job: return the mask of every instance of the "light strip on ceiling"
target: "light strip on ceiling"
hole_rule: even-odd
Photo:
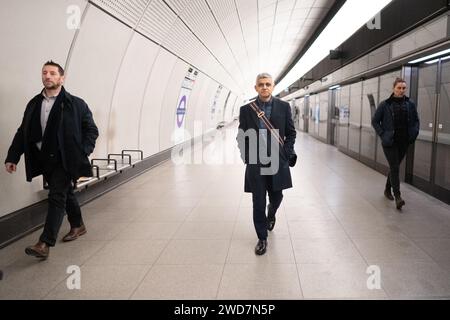
[[[274,87],[273,96],[284,90],[308,72],[322,60],[329,55],[329,51],[335,49],[357,31],[358,29],[369,21],[387,5],[393,0],[374,0],[370,1],[352,0],[347,0],[307,51],[302,57],[283,79]],[[381,24],[381,28],[384,26]]]
[[[446,50],[441,51],[434,54],[429,55],[424,57],[419,58],[415,60],[408,62],[410,64],[414,64],[427,60],[431,59],[435,57],[436,57],[450,53],[450,49],[446,49]]]

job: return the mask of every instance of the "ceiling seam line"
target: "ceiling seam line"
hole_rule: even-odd
[[[166,5],[188,29],[194,36],[206,49],[222,67],[225,71],[231,78],[234,81],[238,88],[239,88],[239,84],[236,80],[231,74],[223,65],[220,61],[210,50],[203,42],[191,29],[187,24],[170,6],[166,1],[167,0],[162,0],[165,5],[166,3]]]

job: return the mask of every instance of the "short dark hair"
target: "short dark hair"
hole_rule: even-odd
[[[395,88],[398,83],[406,83],[406,82],[403,78],[397,77],[394,82],[393,84],[393,88]]]
[[[64,70],[61,66],[61,65],[57,63],[52,61],[52,60],[47,61],[44,65],[45,66],[47,66],[48,65],[57,67],[60,75],[63,76],[64,76]]]

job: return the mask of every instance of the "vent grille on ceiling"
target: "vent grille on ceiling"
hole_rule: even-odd
[[[171,29],[177,17],[170,9],[162,0],[153,0],[150,5],[137,29],[140,32],[147,36],[151,39],[159,44],[163,43],[167,36],[171,31]]]
[[[164,0],[172,9],[178,15],[184,11],[192,1],[193,0]]]
[[[240,25],[234,4],[234,0],[209,0],[207,5],[206,0],[123,0],[119,1],[109,0],[91,0],[90,2],[117,18],[158,44],[190,63],[232,90],[239,91],[236,80],[241,81],[242,74],[225,40],[236,42],[229,44],[234,50],[240,42],[243,46],[242,35],[233,40],[228,30],[231,25],[235,28]],[[210,10],[208,4],[217,16],[218,21],[227,39],[225,39]],[[230,73],[234,75],[234,80]]]
[[[121,20],[132,27],[135,28],[141,17],[142,16],[147,5],[150,0],[123,0],[119,1],[115,0],[91,0],[91,2],[95,4],[107,12]]]

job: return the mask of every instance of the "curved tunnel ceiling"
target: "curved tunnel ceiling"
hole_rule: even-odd
[[[335,2],[334,0],[124,0],[120,1],[110,0],[92,0],[88,2],[102,9],[145,36],[178,56],[238,94],[242,94],[246,98],[254,95],[253,88],[256,74],[267,71],[277,78],[314,33],[322,20]]]

